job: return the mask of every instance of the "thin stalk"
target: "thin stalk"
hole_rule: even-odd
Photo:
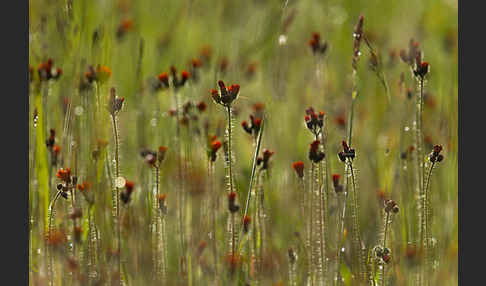
[[[313,213],[314,205],[313,201],[314,197],[314,171],[315,167],[313,163],[311,169],[311,177],[310,175],[311,183],[311,187],[309,191],[309,199],[308,197],[310,209],[309,212],[310,212],[309,219],[309,274],[310,282],[311,286],[315,285],[314,284],[314,261],[313,240]]]
[[[61,191],[58,191],[53,200],[49,206],[49,210],[48,227],[47,232],[48,230],[48,239],[50,239],[52,234],[53,226],[52,227],[52,222],[55,216],[55,205],[57,201],[57,200],[61,194]],[[53,257],[52,248],[50,247],[48,248],[49,256],[49,263],[48,267],[49,271],[49,285],[53,285],[54,278],[53,263]]]
[[[232,163],[232,134],[231,107],[227,105],[227,115],[228,125],[227,129],[228,139],[228,157],[229,163],[228,161],[229,169],[229,180],[230,192],[233,192],[233,182]]]
[[[261,124],[259,132],[257,139],[257,142],[255,150],[253,159],[252,170],[250,178],[249,188],[246,202],[244,214],[242,219],[243,219],[247,216],[250,204],[251,199],[251,195],[253,187],[253,183],[257,164],[257,160],[261,145],[263,131],[264,129],[264,118],[262,118]],[[240,234],[244,233],[240,230]],[[239,241],[242,241],[241,237]],[[242,222],[242,226],[243,228],[243,224]]]
[[[114,183],[115,191],[115,202],[116,224],[117,248],[118,252],[116,269],[118,273],[119,277],[117,282],[121,284],[121,244],[120,211],[120,203],[119,198],[120,200],[119,188],[116,181],[120,177],[119,162],[119,135],[117,126],[116,115],[112,114],[111,116],[112,120],[113,132],[115,144],[115,185]]]
[[[345,179],[346,177],[345,184],[346,184],[344,190],[343,199],[339,200],[338,196],[338,204],[341,200],[342,210],[340,218],[338,218],[339,231],[337,233],[337,237],[336,241],[338,246],[337,250],[337,254],[336,277],[336,285],[341,285],[342,281],[341,271],[342,257],[342,250],[344,243],[344,227],[346,210],[347,192],[348,187],[349,183],[348,172],[349,172],[348,168],[345,168]]]
[[[361,269],[363,261],[363,258],[361,246],[361,238],[359,226],[359,212],[358,195],[356,187],[355,176],[352,161],[349,161],[349,166],[351,173],[352,188],[353,198],[353,206],[352,204],[353,212],[353,230],[355,238],[354,241],[356,251],[359,259],[358,264],[358,273],[360,277],[363,274]]]
[[[383,245],[382,247],[383,251],[386,247],[386,244],[387,234],[389,222],[389,216],[390,214],[391,213],[387,212],[385,220],[384,232]],[[386,281],[385,276],[385,267],[386,263],[383,263],[382,267],[382,271],[381,278],[382,286],[385,286]]]

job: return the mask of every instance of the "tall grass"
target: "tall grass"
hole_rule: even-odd
[[[375,285],[457,285],[457,44],[456,6],[449,1],[430,1],[358,3],[295,1],[233,2],[195,1],[111,1],[96,3],[81,1],[57,2],[38,0],[30,2],[29,153],[29,277],[31,285]]]

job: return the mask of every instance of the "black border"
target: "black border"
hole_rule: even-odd
[[[2,220],[1,227],[2,227],[0,248],[2,267],[0,267],[0,284],[7,285],[28,285],[29,262],[28,208],[28,117],[28,68],[29,2],[24,0],[3,2],[0,19],[0,25],[2,32],[1,56],[2,66],[0,70],[2,87],[0,121],[2,125],[2,138],[3,162],[2,181],[8,183],[0,188],[1,199],[0,216]]]

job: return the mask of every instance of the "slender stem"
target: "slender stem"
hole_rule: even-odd
[[[115,191],[116,199],[115,197],[116,219],[116,226],[117,244],[118,256],[117,270],[119,277],[117,278],[119,283],[121,284],[121,242],[120,219],[120,214],[119,189],[118,185],[116,181],[120,177],[119,162],[119,137],[116,119],[116,115],[112,114],[112,118],[113,132],[115,144]]]
[[[383,252],[386,247],[387,229],[388,231],[389,217],[390,213],[388,212],[387,212],[385,220],[384,232],[383,247],[382,245],[383,250]],[[382,268],[382,273],[381,278],[382,282],[382,286],[385,286],[386,281],[385,278],[385,263],[383,263]]]
[[[353,195],[353,209],[354,215],[353,222],[355,239],[355,246],[359,260],[358,267],[358,272],[360,276],[361,274],[361,264],[363,260],[361,248],[361,238],[359,226],[359,217],[358,200],[357,196],[358,196],[356,187],[354,170],[353,167],[352,162],[349,158],[349,166],[351,174],[352,187]]]
[[[228,150],[229,170],[229,175],[230,191],[233,192],[233,183],[232,164],[232,134],[231,115],[231,107],[229,106],[227,106],[227,113],[228,125],[227,129],[228,135]]]

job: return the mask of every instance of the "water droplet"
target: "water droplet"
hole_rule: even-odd
[[[285,45],[287,42],[287,36],[282,34],[281,36],[280,34],[278,41],[280,46],[281,45]]]
[[[150,122],[150,123],[152,127],[156,127],[157,123],[157,119],[156,118],[152,118]]]
[[[82,106],[77,106],[74,110],[75,115],[80,116],[83,114],[84,110]]]
[[[343,252],[345,252],[345,248],[343,248],[345,247],[341,248],[341,252],[345,253]]]
[[[116,177],[115,184],[117,188],[121,188],[125,186],[126,180],[122,177],[118,177],[117,179]]]
[[[405,126],[404,131],[407,132],[411,129],[407,126]]]

